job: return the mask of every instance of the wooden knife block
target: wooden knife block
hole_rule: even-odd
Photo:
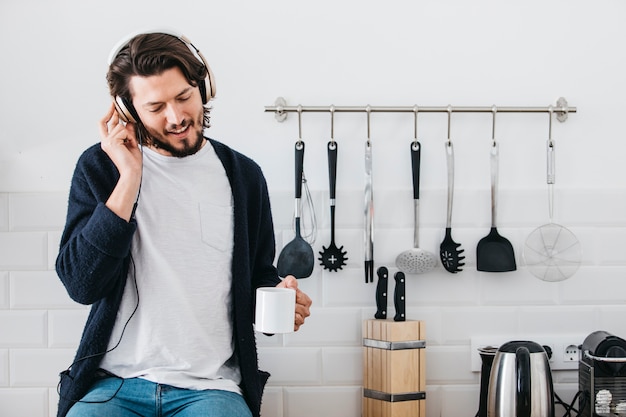
[[[423,321],[400,321],[371,319],[363,321],[363,371],[363,417],[426,417],[425,404],[425,390],[426,386],[425,371],[425,327]]]

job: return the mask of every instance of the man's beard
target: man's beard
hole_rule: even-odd
[[[147,129],[150,139],[151,145],[167,152],[174,157],[181,158],[195,154],[202,148],[204,142],[203,129],[199,130],[194,140],[193,136],[188,137],[188,138],[180,143],[184,147],[175,147],[161,139],[163,138],[162,134],[157,134],[153,129]],[[187,122],[187,123],[184,122],[180,125],[190,124],[189,129],[193,129],[194,127],[199,125],[202,126],[202,119],[200,119],[200,123]]]

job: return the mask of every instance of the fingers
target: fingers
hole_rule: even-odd
[[[288,275],[283,279],[282,283],[285,288],[290,288],[296,290],[298,289],[298,283],[296,278],[292,275]]]
[[[310,315],[310,308],[312,304],[311,298],[305,293],[298,288],[298,281],[294,276],[288,275],[276,287],[294,289],[296,293],[296,302],[294,320],[294,329],[296,332]]]
[[[310,306],[312,305],[312,301],[308,295],[300,290],[296,290],[296,304],[294,322],[294,330],[297,331],[300,327],[305,322],[306,318],[310,316]]]
[[[119,123],[119,117],[112,102],[111,105],[108,111],[104,117],[100,120],[99,127],[101,139],[103,139],[107,137],[109,133],[108,125],[110,121],[114,125]],[[113,120],[116,116],[118,120]]]
[[[112,103],[104,117],[100,120],[99,127],[100,134],[102,145],[105,150],[117,145],[124,144],[126,147],[133,148],[137,146],[135,127],[132,123],[122,123],[114,104]]]

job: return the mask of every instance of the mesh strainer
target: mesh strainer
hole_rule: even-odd
[[[554,161],[554,143],[551,137],[551,129],[552,113],[550,113],[550,134],[547,146],[547,182],[549,190],[549,209],[550,223],[538,227],[528,236],[523,249],[523,257],[530,272],[536,277],[545,281],[554,282],[565,280],[573,275],[578,269],[582,256],[582,252],[580,243],[574,234],[568,229],[553,222],[554,192],[553,188],[555,180]]]

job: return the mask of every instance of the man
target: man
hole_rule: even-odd
[[[259,371],[253,323],[254,291],[260,286],[290,287],[296,290],[294,327],[297,331],[309,314],[310,298],[297,288],[297,281],[291,275],[281,281],[273,265],[275,246],[268,191],[263,174],[255,162],[219,142],[202,136],[209,123],[209,102],[216,92],[212,72],[199,52],[185,37],[166,33],[138,34],[112,51],[107,79],[114,103],[100,123],[101,143],[88,148],[78,160],[71,186],[66,223],[55,268],[72,299],[92,306],[73,365],[61,374],[58,416],[217,416],[222,417],[259,416],[263,388],[270,374]]]

